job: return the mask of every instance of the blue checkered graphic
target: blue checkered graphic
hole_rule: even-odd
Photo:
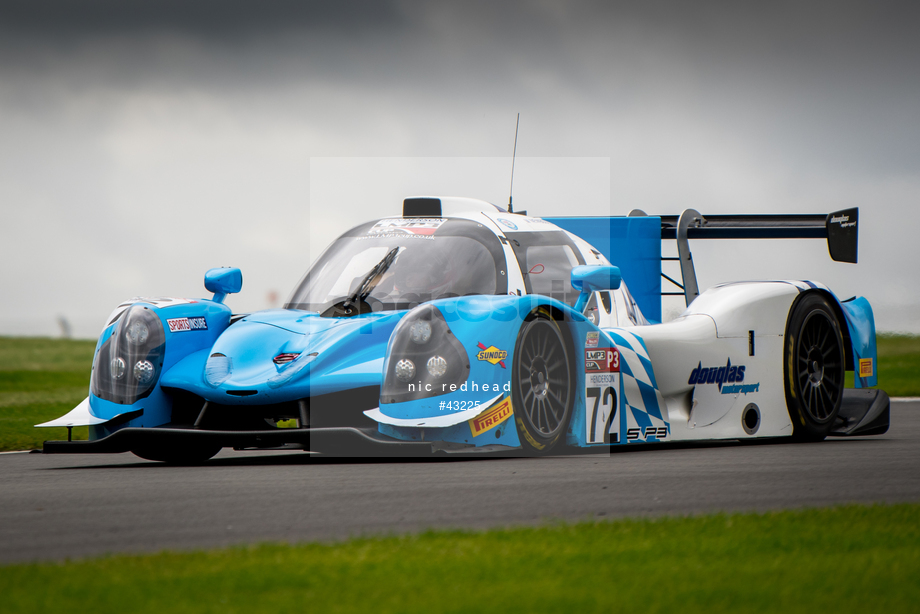
[[[622,329],[604,331],[614,342],[620,354],[620,370],[623,395],[624,411],[627,415],[628,426],[640,427],[642,433],[646,432],[646,427],[665,427],[670,435],[670,425],[665,417],[666,413],[664,401],[657,385],[651,361],[644,343],[640,337]],[[659,441],[654,435],[647,438],[641,435],[638,441]],[[620,441],[626,441],[624,432],[622,432]]]

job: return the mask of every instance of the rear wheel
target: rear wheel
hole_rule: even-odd
[[[843,397],[845,360],[841,330],[836,316],[828,300],[820,294],[812,293],[804,296],[795,304],[787,326],[784,355],[785,391],[788,409],[793,425],[793,438],[805,441],[821,441],[827,436],[837,416]]]
[[[571,374],[571,359],[564,334],[559,324],[542,311],[536,313],[522,325],[515,350],[512,378],[512,398],[515,420],[522,446],[525,451],[541,454],[549,451],[563,441],[573,405],[574,389]]]
[[[208,445],[210,446],[199,446],[188,448],[180,448],[176,447],[166,448],[161,448],[143,447],[132,450],[132,453],[141,458],[148,460],[162,462],[173,465],[197,465],[205,462],[214,456],[221,450],[221,446]]]

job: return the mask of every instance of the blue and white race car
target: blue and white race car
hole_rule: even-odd
[[[863,297],[841,301],[823,285],[808,280],[725,283],[699,294],[688,241],[692,238],[826,238],[833,259],[856,262],[858,210],[853,209],[828,215],[704,216],[689,209],[680,216],[648,216],[638,210],[625,217],[535,218],[470,198],[406,198],[402,215],[360,224],[334,241],[301,280],[283,308],[235,316],[223,301],[243,285],[240,269],[211,269],[204,277],[211,299],[137,298],[119,305],[108,320],[96,347],[88,399],[65,416],[39,426],[89,426],[89,441],[45,441],[45,453],[132,452],[146,459],[178,463],[204,462],[225,446],[240,449],[294,448],[332,454],[524,451],[536,455],[564,447],[605,449],[635,443],[787,437],[814,441],[830,435],[871,435],[888,431],[889,398],[878,388],[875,331],[871,305]],[[662,279],[679,287],[688,307],[677,319],[661,324]],[[680,282],[662,272],[662,240],[677,240]],[[854,371],[854,389],[845,388],[844,371]]]

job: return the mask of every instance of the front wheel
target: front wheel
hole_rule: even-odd
[[[528,452],[540,454],[548,452],[564,439],[573,404],[574,392],[571,374],[571,360],[564,335],[558,323],[539,311],[522,326],[515,349],[512,378],[512,398],[516,425],[523,449]]]
[[[805,441],[821,441],[828,435],[837,416],[842,400],[844,385],[845,358],[841,330],[836,316],[828,300],[820,294],[812,293],[804,296],[794,306],[787,327],[784,354],[784,372],[787,406],[793,425],[793,438]]]

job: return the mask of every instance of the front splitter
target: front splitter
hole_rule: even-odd
[[[433,451],[431,442],[408,442],[394,439],[381,434],[375,430],[350,427],[301,428],[248,431],[208,430],[203,429],[170,427],[146,428],[129,427],[117,431],[109,436],[93,441],[45,441],[42,452],[48,454],[76,454],[121,453],[143,448],[153,448],[192,447],[206,445],[245,449],[268,449],[297,444],[308,450],[333,455],[382,455],[413,456],[429,454]]]

